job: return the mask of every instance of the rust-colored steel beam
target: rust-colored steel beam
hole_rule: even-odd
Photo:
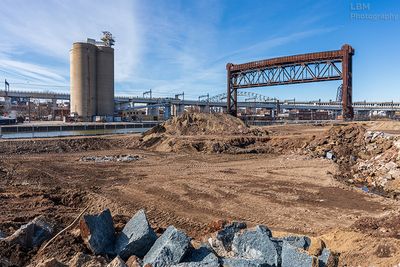
[[[228,63],[226,67],[227,71],[227,95],[228,93],[227,105],[228,113],[237,116],[237,90],[243,88],[258,87],[279,85],[336,80],[343,80],[343,88],[342,92],[343,106],[343,119],[353,119],[352,100],[352,57],[354,54],[354,49],[348,44],[342,46],[341,50],[312,53],[290,56],[281,57],[239,64]]]

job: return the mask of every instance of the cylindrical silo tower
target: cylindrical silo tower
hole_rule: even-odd
[[[71,114],[74,113],[78,116],[78,118],[84,121],[91,121],[93,116],[96,114],[96,70],[97,48],[95,44],[78,42],[73,44],[72,48],[70,51],[70,91],[71,95],[70,100],[70,104]]]
[[[102,116],[114,116],[114,50],[112,47],[104,46],[97,46],[97,67],[96,71],[97,79],[97,115]]]

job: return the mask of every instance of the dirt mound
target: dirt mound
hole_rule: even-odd
[[[67,137],[69,138],[46,139],[32,140],[12,140],[0,141],[0,154],[29,154],[52,153],[78,152],[82,151],[99,150],[109,149],[113,147],[120,147],[123,145],[121,141],[113,139],[109,139],[102,137],[79,137],[73,138]]]
[[[159,125],[144,133],[139,146],[143,148],[166,152],[194,152],[217,153],[264,153],[270,149],[262,147],[270,139],[267,131],[257,128],[250,128],[240,119],[230,115],[222,114],[187,113],[171,119]]]
[[[352,227],[357,230],[361,231],[365,233],[366,232],[374,236],[381,237],[390,237],[400,239],[400,214],[390,214],[381,218],[365,217],[358,220],[354,223]]]
[[[156,127],[150,133],[164,133],[172,135],[208,135],[221,134],[228,135],[247,134],[251,131],[241,119],[225,114],[186,113],[184,114],[173,118]]]

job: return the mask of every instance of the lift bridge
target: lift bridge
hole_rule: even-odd
[[[354,116],[352,101],[352,57],[354,54],[354,49],[349,45],[345,43],[340,50],[319,52],[274,58],[240,64],[235,64],[229,63],[226,65],[227,75],[227,112],[236,117],[239,105],[237,99],[238,89],[304,83],[338,80],[342,80],[341,94],[340,98],[342,106],[343,119],[352,119]]]

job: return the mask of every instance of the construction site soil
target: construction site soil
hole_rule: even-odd
[[[271,228],[275,235],[303,234],[322,239],[331,250],[340,253],[339,266],[394,266],[400,263],[400,209],[398,195],[400,184],[396,175],[398,159],[397,140],[399,122],[379,122],[313,125],[286,125],[249,128],[238,119],[224,115],[187,114],[167,122],[142,135],[120,135],[97,137],[78,137],[24,140],[0,140],[0,231],[9,236],[22,225],[41,215],[54,224],[57,232],[67,226],[87,206],[90,213],[97,213],[106,208],[111,209],[116,228],[120,230],[133,214],[140,209],[145,209],[152,226],[161,234],[169,224],[181,229],[199,241],[214,230],[212,222],[221,219],[244,221],[251,225],[263,224]],[[74,260],[79,255],[88,255],[97,264],[111,260],[103,257],[94,257],[82,242],[78,228],[62,233],[47,249],[38,252],[38,248],[29,250],[0,241],[0,259],[5,258],[17,266],[34,265],[43,260],[54,257],[66,263]],[[135,161],[81,161],[85,157],[106,157],[135,154]],[[369,167],[367,175],[360,165],[373,164],[384,160],[381,167],[373,170]],[[390,179],[385,175],[392,173]],[[387,135],[379,131],[392,133]]]

